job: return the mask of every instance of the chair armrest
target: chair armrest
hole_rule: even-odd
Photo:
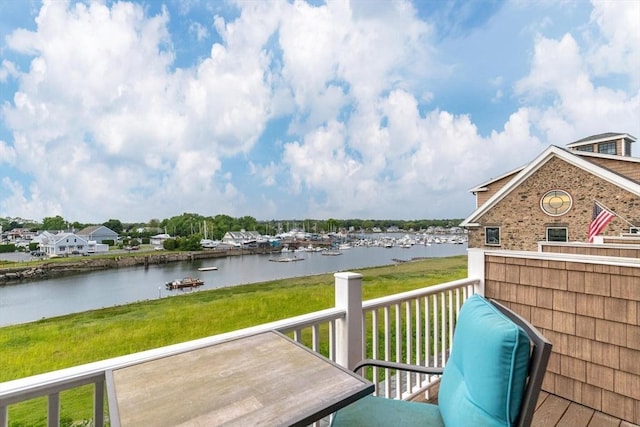
[[[354,371],[355,372],[366,366],[372,366],[384,368],[400,370],[419,373],[433,375],[442,375],[443,371],[443,368],[432,367],[416,365],[372,359],[364,359],[356,364]]]

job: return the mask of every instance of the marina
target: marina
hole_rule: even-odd
[[[204,285],[192,289],[197,293],[205,290],[287,278],[337,272],[397,263],[393,259],[434,258],[466,254],[466,244],[443,243],[430,245],[416,244],[408,248],[397,246],[386,248],[382,246],[358,246],[342,251],[342,256],[322,256],[320,251],[299,251],[294,253],[306,262],[268,262],[274,255],[241,255],[222,258],[170,263],[145,267],[119,268],[69,276],[0,286],[0,326],[30,322],[45,318],[147,300],[176,296],[181,294],[166,289],[165,284],[169,281],[190,276],[198,278],[201,267],[217,267],[217,271],[207,273]]]

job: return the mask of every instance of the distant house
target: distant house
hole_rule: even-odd
[[[87,240],[80,236],[72,233],[63,232],[57,234],[53,234],[45,231],[37,237],[40,242],[40,250],[49,256],[63,256],[71,254],[83,254],[87,253],[89,245]]]
[[[24,228],[16,228],[5,233],[4,234],[4,238],[11,243],[13,243],[17,246],[28,246],[29,244],[36,235],[36,233]]]
[[[168,234],[164,233],[162,234],[158,234],[150,237],[150,244],[158,247],[162,247],[164,245],[164,241],[171,238],[172,237]]]
[[[96,243],[102,243],[105,241],[110,241],[117,242],[119,235],[115,232],[107,227],[102,225],[96,225],[87,227],[77,232],[77,235],[81,237],[87,241],[92,241]]]

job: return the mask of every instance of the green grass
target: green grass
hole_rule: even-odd
[[[324,274],[197,292],[190,294],[47,319],[31,323],[0,328],[0,382],[32,375],[222,333],[328,308],[334,305],[334,274]],[[363,274],[363,296],[365,300],[446,282],[466,277],[467,256],[427,259],[390,266],[353,270]],[[10,427],[40,425],[43,405],[41,399],[13,406],[10,411]],[[89,391],[72,390],[63,394],[62,415],[74,419],[91,417],[84,408],[91,408]]]

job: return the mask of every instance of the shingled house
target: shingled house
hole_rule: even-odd
[[[602,230],[602,235],[615,236],[627,233],[637,233],[640,228],[640,158],[631,157],[631,145],[637,140],[632,135],[621,133],[606,133],[588,137],[568,144],[563,148],[552,145],[527,165],[485,182],[469,190],[476,196],[476,210],[460,224],[469,230],[469,248],[498,248],[514,250],[537,250],[538,241],[588,242],[587,231],[592,218],[595,202],[618,215]]]

